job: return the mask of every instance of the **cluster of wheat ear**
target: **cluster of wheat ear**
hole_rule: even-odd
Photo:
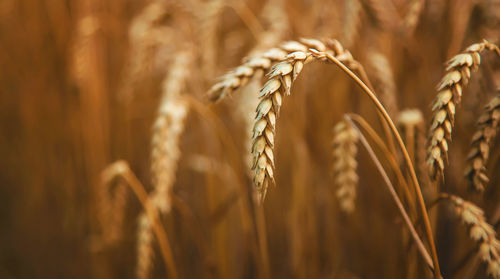
[[[484,213],[481,209],[472,203],[464,200],[461,198],[453,195],[441,194],[442,197],[450,200],[456,211],[457,215],[468,228],[470,238],[477,243],[479,258],[488,265],[488,273],[494,278],[500,278],[500,242],[496,237],[495,229],[485,220]]]
[[[485,186],[489,181],[486,171],[486,165],[489,157],[491,144],[494,142],[500,119],[500,94],[492,98],[485,108],[484,112],[480,117],[477,124],[477,130],[472,138],[471,148],[467,160],[467,166],[465,172],[465,176],[470,182],[472,188],[477,191],[484,191]]]
[[[434,180],[444,177],[444,168],[448,158],[448,144],[451,140],[457,106],[461,101],[463,88],[467,85],[471,75],[471,71],[477,70],[481,60],[480,52],[486,49],[494,51],[500,56],[500,51],[497,46],[484,40],[483,42],[471,45],[462,53],[455,56],[448,61],[446,68],[447,72],[437,87],[439,92],[432,108],[433,112],[433,117],[430,128],[428,141],[427,162],[429,174]]]

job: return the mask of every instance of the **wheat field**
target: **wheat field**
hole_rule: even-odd
[[[211,0],[1,0],[0,7],[0,278],[344,278],[500,278],[500,139],[496,137],[500,118],[500,0]]]

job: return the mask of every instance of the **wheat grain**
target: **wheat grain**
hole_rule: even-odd
[[[486,164],[488,160],[490,152],[490,145],[494,140],[497,132],[500,119],[500,94],[490,100],[483,113],[480,117],[477,124],[477,130],[472,138],[471,148],[467,160],[467,164],[465,172],[465,177],[469,180],[471,188],[480,192],[484,191],[485,185],[490,181],[486,173]]]
[[[478,250],[477,252],[481,260],[487,264],[487,271],[490,276],[495,279],[500,278],[500,243],[498,239],[496,239],[496,233],[494,228],[490,224],[486,222],[484,215],[483,210],[478,207],[471,202],[465,201],[461,198],[453,195],[442,194],[442,197],[450,200],[455,209],[457,215],[468,228],[470,238],[477,243]]]
[[[448,151],[448,143],[451,139],[452,130],[454,123],[456,106],[460,103],[462,94],[463,87],[467,85],[471,72],[477,69],[480,63],[480,52],[485,49],[493,50],[500,55],[500,52],[497,46],[486,41],[471,45],[462,53],[455,56],[448,61],[445,75],[437,86],[438,94],[433,106],[433,117],[429,133],[427,153],[427,159],[428,171],[431,178],[435,180],[444,177],[444,173],[445,160],[447,163]]]
[[[333,143],[333,167],[332,167],[336,188],[336,194],[341,209],[347,213],[351,213],[355,208],[356,191],[357,185],[359,179],[356,171],[357,165],[356,155],[357,151],[358,133],[347,121],[343,120],[336,124],[334,128]]]
[[[208,93],[211,100],[214,101],[218,101],[226,97],[239,88],[246,85],[253,76],[259,71],[266,71],[277,62],[285,58],[288,54],[299,51],[300,52],[307,52],[308,48],[311,47],[321,51],[326,51],[327,47],[323,42],[311,39],[301,39],[298,41],[289,41],[282,44],[276,48],[272,48],[266,51],[244,59],[244,63],[240,66],[234,69],[223,76],[219,82],[212,86]]]

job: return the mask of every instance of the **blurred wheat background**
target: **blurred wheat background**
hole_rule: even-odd
[[[500,278],[500,245],[495,235],[500,223],[500,147],[495,135],[500,117],[500,53],[494,45],[500,43],[500,1],[494,0],[152,0],[0,0],[0,278],[438,278]],[[366,93],[328,57],[333,57],[354,71],[375,92],[400,132],[419,180],[416,184],[397,142]],[[429,213],[430,239],[418,198],[417,188],[421,189]],[[371,155],[377,158],[386,176],[376,167]],[[375,153],[368,153],[363,144],[371,145]],[[285,88],[294,81],[290,97]],[[453,58],[447,70],[446,61],[460,53],[464,55]],[[307,63],[311,59],[330,62]]]

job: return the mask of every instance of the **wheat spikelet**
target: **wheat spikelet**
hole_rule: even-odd
[[[485,110],[479,119],[477,124],[478,128],[472,138],[471,148],[467,160],[467,164],[465,172],[465,177],[469,180],[471,188],[480,192],[484,191],[485,184],[489,183],[489,180],[486,174],[486,165],[490,152],[490,145],[492,141],[494,141],[497,131],[500,119],[500,95],[497,95],[491,100],[485,108]]]
[[[355,129],[347,122],[344,120],[336,124],[334,128],[333,145],[333,171],[336,188],[336,195],[339,201],[340,207],[345,213],[351,213],[355,208],[356,191],[358,180],[357,169],[357,162],[356,158],[357,150],[358,135]]]
[[[485,49],[493,50],[500,55],[498,47],[484,40],[483,42],[471,45],[462,53],[455,56],[448,61],[446,70],[448,72],[437,86],[438,94],[433,106],[433,117],[429,133],[427,156],[427,164],[430,177],[435,180],[440,177],[443,178],[444,165],[447,160],[448,144],[451,139],[452,130],[454,123],[456,106],[460,103],[462,94],[463,87],[467,84],[470,77],[471,71],[476,70],[480,63],[480,52]]]
[[[444,194],[443,197],[448,198],[454,206],[456,214],[468,228],[470,238],[477,243],[478,250],[477,252],[481,260],[487,264],[487,273],[493,278],[500,278],[500,242],[496,238],[496,233],[494,228],[490,224],[486,222],[483,211],[471,202],[465,201],[459,197],[451,195]]]
[[[145,279],[150,277],[150,272],[152,267],[154,252],[152,245],[153,243],[153,233],[151,224],[146,213],[142,212],[140,215],[138,221],[137,247],[137,267],[136,272],[137,278],[141,279]]]
[[[214,85],[209,91],[209,96],[212,101],[218,101],[226,97],[239,88],[246,85],[253,76],[260,70],[267,71],[275,63],[285,58],[289,54],[295,52],[307,52],[308,48],[314,48],[321,51],[325,51],[328,48],[321,41],[310,39],[300,39],[300,41],[289,41],[282,44],[279,47],[270,49],[261,53],[245,59],[243,64],[224,75],[219,82]]]
[[[290,94],[290,90],[293,82],[301,71],[305,64],[315,59],[322,60],[326,60],[324,51],[311,50],[298,51],[288,54],[283,60],[272,67],[267,75],[269,79],[261,89],[259,95],[260,101],[256,109],[256,117],[253,130],[253,140],[252,151],[253,159],[252,170],[254,170],[254,176],[253,181],[259,196],[261,202],[264,200],[269,183],[274,183],[274,142],[276,121],[282,102],[283,97]],[[329,41],[332,50],[335,50],[331,53],[339,59],[348,63],[353,60],[349,52],[344,50],[338,41]]]

